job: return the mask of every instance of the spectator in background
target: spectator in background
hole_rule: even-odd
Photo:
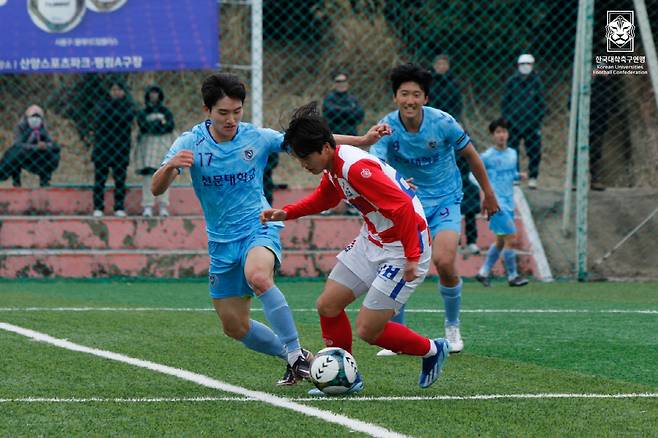
[[[275,187],[273,180],[273,170],[278,166],[279,162],[279,153],[273,153],[269,155],[266,167],[265,166],[263,177],[263,189],[265,197],[269,204],[273,206],[273,191]]]
[[[30,105],[14,129],[14,143],[5,153],[0,162],[0,181],[4,181],[11,176],[15,187],[21,187],[21,171],[24,169],[39,176],[41,188],[49,186],[52,174],[58,166],[60,158],[60,149],[58,144],[53,141],[45,126],[44,110],[39,105]]]
[[[124,202],[125,198],[125,182],[130,156],[132,123],[135,115],[133,100],[128,92],[126,84],[119,77],[108,80],[110,99],[101,101],[95,110],[95,131],[93,132],[94,144],[92,155],[92,160],[95,166],[95,178],[93,194],[94,212],[94,217],[102,217],[104,208],[104,195],[105,185],[111,167],[115,184],[114,203],[115,216],[126,217]]]
[[[146,89],[144,98],[145,106],[137,115],[139,133],[135,156],[136,173],[143,176],[142,185],[142,197],[143,217],[153,217],[153,209],[156,199],[159,201],[159,214],[164,217],[168,216],[169,192],[165,191],[161,196],[155,198],[151,191],[152,176],[160,166],[162,159],[166,154],[173,142],[174,118],[172,112],[164,104],[165,97],[161,88],[155,85],[151,85]]]
[[[453,116],[457,121],[461,122],[463,109],[462,96],[457,81],[450,70],[450,61],[448,55],[444,54],[440,54],[435,59],[433,64],[432,83],[430,90],[428,105],[446,112]]]
[[[363,121],[365,113],[363,109],[356,98],[348,92],[349,88],[348,77],[346,73],[340,72],[334,76],[334,90],[323,100],[323,116],[327,119],[332,132],[339,132],[348,135],[357,135],[357,126]]]
[[[538,75],[533,70],[535,59],[531,54],[522,54],[518,60],[518,72],[507,80],[502,106],[503,117],[510,123],[509,146],[518,152],[521,139],[523,139],[529,162],[528,167],[528,188],[536,190],[541,158],[541,132],[545,110],[543,85]]]
[[[480,249],[477,245],[478,234],[477,225],[477,214],[481,212],[480,203],[480,190],[479,185],[475,184],[471,179],[470,167],[465,158],[457,155],[457,165],[459,169],[462,181],[463,197],[461,204],[461,213],[464,217],[465,225],[465,246],[468,253],[475,255],[480,254]]]

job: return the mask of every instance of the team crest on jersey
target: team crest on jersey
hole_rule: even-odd
[[[394,151],[398,152],[400,148],[399,143],[399,141],[395,140],[393,143],[393,147]]]
[[[244,158],[246,161],[250,161],[253,159],[254,155],[254,150],[250,148],[243,151]]]
[[[428,146],[430,149],[434,149],[438,146],[438,142],[436,140],[432,140],[428,142]]]
[[[364,178],[370,178],[371,176],[372,175],[370,170],[366,168],[365,168],[361,170],[361,176]]]

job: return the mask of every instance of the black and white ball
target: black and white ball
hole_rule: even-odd
[[[311,379],[317,388],[326,394],[333,395],[345,393],[352,385],[356,380],[358,369],[354,357],[348,352],[340,348],[325,348],[317,353],[311,365]]]

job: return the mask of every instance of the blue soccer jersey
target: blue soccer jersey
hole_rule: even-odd
[[[209,241],[220,242],[231,242],[248,236],[256,228],[260,227],[259,215],[262,210],[270,207],[263,193],[263,175],[270,153],[281,151],[283,134],[270,129],[258,128],[248,123],[240,123],[236,135],[231,141],[219,143],[215,142],[209,132],[210,120],[195,126],[189,131],[182,134],[175,142],[166,155],[163,164],[165,164],[181,150],[191,150],[194,155],[194,163],[190,169],[194,191],[200,202],[204,213]],[[273,222],[274,226],[282,227],[281,222]]]
[[[455,153],[466,147],[470,143],[470,138],[452,116],[445,112],[431,107],[423,107],[423,119],[418,132],[408,132],[400,119],[399,111],[394,111],[383,118],[380,123],[387,123],[393,130],[392,134],[381,139],[371,147],[370,152],[391,165],[405,178],[414,177],[413,183],[417,186],[417,195],[425,207],[443,204],[450,198],[461,201],[462,193],[462,183],[460,173],[456,163]]]
[[[493,147],[491,147],[480,155],[486,169],[498,202],[501,209],[513,212],[515,208],[513,193],[513,185],[514,181],[519,179],[519,174],[517,168],[517,151],[511,148],[507,148],[501,151]]]

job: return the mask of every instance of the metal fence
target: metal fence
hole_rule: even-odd
[[[521,182],[557,274],[570,275],[575,272],[575,239],[563,230],[564,187],[567,170],[572,82],[578,11],[578,1],[514,1],[510,0],[430,2],[419,0],[263,0],[262,102],[247,101],[245,120],[251,119],[251,108],[263,108],[263,126],[281,129],[294,108],[311,100],[320,100],[334,130],[362,132],[395,108],[388,79],[389,69],[403,62],[419,63],[434,73],[429,104],[451,113],[465,126],[480,152],[491,145],[488,123],[502,115],[511,122],[510,145],[519,148],[522,170],[537,182]],[[199,89],[205,71],[108,75],[0,75],[0,145],[3,155],[0,171],[1,186],[92,185],[101,165],[114,164],[120,178],[125,171],[128,184],[140,184],[150,165],[145,147],[162,144],[204,118]],[[656,217],[651,218],[605,260],[603,256],[649,215],[658,202],[658,142],[656,101],[648,72],[646,48],[637,21],[630,32],[625,22],[611,23],[609,11],[635,11],[634,1],[598,0],[593,10],[591,107],[589,142],[590,217],[589,268],[606,276],[645,275],[646,259],[656,256]],[[222,69],[235,72],[251,85],[252,3],[235,1],[220,3]],[[293,187],[312,187],[317,182],[288,157],[281,156],[273,181]],[[34,136],[28,116],[37,111],[29,105],[42,106],[47,134]],[[648,20],[653,26],[651,38],[655,42],[658,25],[658,0],[647,0]],[[611,40],[633,37],[634,52],[610,52]],[[156,110],[146,102],[154,84],[162,92],[164,109]],[[125,94],[121,104],[111,97],[113,86],[115,95]],[[614,73],[623,64],[627,73]],[[534,60],[528,73],[526,61]]]

